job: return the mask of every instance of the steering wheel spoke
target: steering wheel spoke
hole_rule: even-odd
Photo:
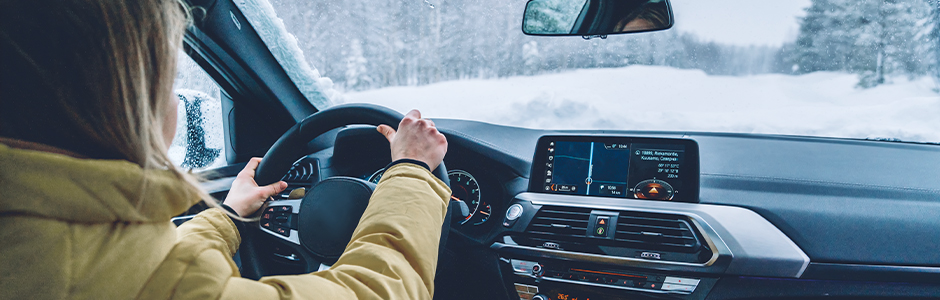
[[[261,219],[258,224],[258,228],[269,235],[274,237],[299,246],[301,245],[299,237],[297,222],[298,222],[301,200],[282,200],[270,203],[261,213]]]

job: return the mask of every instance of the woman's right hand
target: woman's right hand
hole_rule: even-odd
[[[246,217],[255,213],[264,203],[269,198],[285,190],[288,186],[287,182],[281,181],[265,186],[259,186],[254,178],[256,170],[262,159],[259,157],[253,157],[247,164],[243,170],[239,173],[234,181],[230,190],[223,203],[232,208],[240,216]]]
[[[385,136],[390,142],[392,161],[403,159],[411,159],[424,162],[433,170],[441,163],[447,151],[447,141],[444,135],[438,132],[433,121],[421,118],[421,113],[417,110],[411,110],[401,121],[397,131],[388,125],[380,125],[376,129]]]

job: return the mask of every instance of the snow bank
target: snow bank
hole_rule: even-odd
[[[404,112],[413,108],[421,109],[426,117],[468,119],[522,127],[560,129],[608,129],[730,132],[821,136],[855,138],[895,138],[907,141],[940,142],[940,97],[932,90],[935,86],[931,79],[908,80],[900,77],[894,83],[870,89],[856,89],[857,75],[823,72],[797,76],[773,74],[743,77],[709,76],[702,71],[650,66],[632,66],[612,69],[585,69],[546,75],[513,77],[500,79],[452,81],[417,87],[393,87],[347,94],[344,101],[380,104]]]

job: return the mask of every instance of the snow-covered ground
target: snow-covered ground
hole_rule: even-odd
[[[563,73],[495,79],[474,79],[444,82],[423,86],[393,87],[345,94],[343,101],[380,104],[404,112],[414,108],[420,109],[426,117],[468,119],[530,128],[654,130],[757,133],[862,138],[894,138],[907,141],[940,142],[940,96],[932,90],[937,86],[930,78],[914,79],[894,78],[893,83],[870,89],[856,89],[857,75],[823,72],[797,76],[774,74],[743,77],[709,76],[702,71],[650,66],[631,66],[626,68],[577,70]]]

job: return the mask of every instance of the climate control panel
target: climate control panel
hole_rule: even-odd
[[[561,263],[531,261],[518,259],[507,259],[511,265],[514,274],[534,280],[539,286],[543,283],[572,284],[585,286],[625,290],[655,294],[689,295],[695,292],[702,279],[691,276],[681,276],[657,273],[607,269],[575,266]],[[537,286],[516,284],[520,299],[531,300],[538,291]],[[520,286],[527,286],[525,290],[519,289]]]

